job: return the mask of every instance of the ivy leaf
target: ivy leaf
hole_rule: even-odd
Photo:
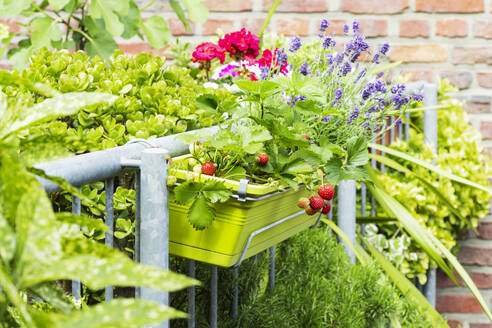
[[[71,0],[49,0],[49,3],[52,8],[54,11],[58,11],[65,7],[70,1]]]
[[[202,3],[203,0],[181,0],[181,1],[187,12],[190,20],[197,23],[203,23],[207,20],[209,12],[208,8],[204,5]]]
[[[50,321],[55,324],[54,328],[75,327],[103,327],[136,328],[145,326],[151,324],[158,324],[167,319],[176,318],[186,318],[186,314],[161,304],[141,299],[131,299],[120,298],[93,306],[86,307],[80,311],[74,311],[69,314],[50,314],[43,318],[42,321]]]
[[[105,24],[105,30],[113,36],[121,36],[124,31],[124,26],[119,19],[118,15],[114,12],[116,12],[124,16],[128,13],[129,7],[129,0],[92,0],[90,4],[90,14],[93,18],[97,19],[102,18]]]
[[[31,33],[31,41],[33,49],[35,50],[45,46],[50,46],[52,41],[57,41],[61,40],[62,36],[62,32],[55,23],[50,18],[44,17],[38,17],[33,20],[30,25],[33,30]]]
[[[128,39],[139,33],[139,28],[142,20],[141,16],[140,11],[137,4],[133,1],[131,1],[129,7],[128,13],[125,17],[118,14],[120,20],[124,26],[124,30],[121,37],[125,39]]]
[[[197,198],[202,188],[202,184],[193,182],[194,181],[187,181],[174,188],[174,194],[176,201],[180,204],[184,205],[188,204],[192,201]]]
[[[200,195],[196,199],[190,208],[188,214],[188,218],[190,223],[194,228],[198,230],[202,230],[208,227],[212,222],[215,216],[215,211],[213,207],[208,203],[204,195]]]
[[[191,28],[187,20],[186,21],[185,13],[178,0],[170,0],[169,3],[171,7],[178,17],[185,27],[186,31],[191,31]]]
[[[232,194],[232,191],[225,186],[221,181],[209,180],[202,189],[202,193],[205,198],[212,203],[220,202],[224,202],[228,200]]]
[[[368,163],[369,159],[368,154],[368,148],[366,140],[363,136],[355,136],[347,140],[347,166],[362,166]]]
[[[142,25],[142,29],[148,41],[153,48],[160,49],[164,48],[168,42],[171,37],[171,33],[166,20],[160,16],[154,15],[145,21]]]

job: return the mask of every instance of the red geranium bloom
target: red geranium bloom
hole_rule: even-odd
[[[223,49],[215,44],[210,42],[206,42],[197,46],[195,50],[192,54],[192,61],[195,62],[200,61],[204,62],[208,62],[216,58],[218,58],[221,64],[223,64],[225,59],[225,53]]]
[[[236,60],[249,59],[253,59],[257,57],[259,53],[259,37],[253,34],[249,31],[244,28],[240,29],[242,30],[227,34],[222,38],[218,42],[219,46],[226,50],[229,54],[231,58],[235,58]]]
[[[261,58],[256,61],[260,67],[266,66],[267,67],[271,68],[271,67],[273,63],[274,68],[279,66],[278,65],[277,60],[277,55],[278,49],[275,49],[273,55],[272,53],[269,49],[265,49],[262,54],[262,58]],[[287,66],[289,65],[285,61],[284,65],[279,68],[279,72],[283,74],[287,74],[288,73]]]

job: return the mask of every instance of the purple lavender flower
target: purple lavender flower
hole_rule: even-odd
[[[322,119],[322,121],[326,122],[330,122],[332,120],[332,116],[324,116]]]
[[[354,83],[356,83],[363,77],[364,77],[367,71],[367,68],[363,68],[365,69],[361,70],[356,79]]]
[[[358,108],[359,107],[355,107],[352,112],[351,112],[349,117],[346,121],[349,125],[359,116],[360,112]]]
[[[401,94],[396,94],[392,99],[392,104],[393,102],[395,106],[398,110],[399,109],[404,105],[407,104],[410,100],[410,98],[406,96],[402,96]]]
[[[334,94],[335,100],[340,100],[343,94],[343,89],[344,88],[340,87],[336,90],[335,90]]]
[[[347,35],[349,31],[349,26],[345,24],[344,27],[344,34]]]
[[[413,95],[412,98],[414,101],[418,101],[419,102],[423,100],[424,96],[421,94],[417,94],[417,93]]]
[[[379,78],[381,78],[384,74],[384,72],[380,72],[378,73],[377,73],[376,77]]]
[[[376,53],[371,61],[373,63],[379,64],[380,63],[379,60],[379,53]]]
[[[341,72],[343,76],[344,76],[350,72],[351,72],[352,68],[349,62],[345,62],[342,67]]]
[[[306,62],[302,64],[299,69],[299,73],[305,76],[307,76],[309,73],[310,75],[309,64]]]
[[[325,37],[327,38],[324,38],[322,45],[323,48],[327,50],[328,49],[332,46],[334,46],[335,42],[329,37]]]
[[[382,93],[386,93],[387,89],[385,87],[385,83],[379,80],[377,80],[374,85],[375,86],[375,90],[380,92]]]
[[[397,84],[391,88],[391,92],[394,94],[401,94],[405,89],[405,85],[403,84]]]
[[[300,49],[302,45],[302,41],[301,40],[298,36],[295,36],[291,39],[290,44],[289,51],[291,52],[295,52]]]
[[[298,101],[304,101],[308,98],[307,97],[300,95],[295,95],[293,98],[289,97],[287,99],[287,104],[290,105],[291,108],[295,106]]]
[[[261,73],[260,71],[260,79],[263,80],[267,80],[269,76],[270,72],[270,68],[266,66],[262,66],[260,69]]]
[[[335,58],[334,61],[337,63],[342,63],[344,58],[344,54],[342,53],[338,53]]]
[[[402,122],[401,118],[398,118],[395,122],[395,126],[401,126]]]
[[[353,22],[353,29],[354,33],[358,33],[359,31],[359,26],[360,28],[359,21],[358,23],[355,19]]]
[[[387,51],[388,53],[389,47],[390,47],[388,43],[384,43],[381,47],[379,51],[382,55],[386,55]]]
[[[368,121],[364,122],[361,126],[363,128],[368,128],[370,126],[370,122]]]
[[[320,24],[320,30],[321,32],[325,32],[326,30],[329,26],[330,25],[327,19],[323,19]]]
[[[365,101],[366,100],[376,91],[375,86],[372,82],[368,83],[364,89],[363,88],[362,97]]]
[[[288,56],[287,55],[285,52],[284,48],[282,48],[277,51],[277,62],[278,66],[282,67],[283,66],[287,63]]]

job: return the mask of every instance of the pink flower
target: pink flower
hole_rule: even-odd
[[[192,54],[192,61],[195,62],[199,61],[202,62],[209,62],[216,58],[218,58],[221,64],[224,63],[225,57],[225,53],[223,49],[215,44],[210,42],[206,42],[197,46],[195,50]]]

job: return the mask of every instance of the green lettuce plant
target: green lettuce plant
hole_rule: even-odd
[[[18,48],[12,49],[9,53],[9,58],[17,68],[24,67],[33,52],[43,47],[62,49],[84,50],[91,56],[98,56],[104,59],[108,59],[118,47],[115,38],[129,39],[137,36],[148,41],[153,48],[161,49],[165,47],[171,37],[171,32],[166,21],[162,16],[154,15],[146,19],[142,18],[142,11],[154,4],[153,0],[141,8],[135,0],[47,0],[39,1],[21,0],[17,1],[1,0],[0,5],[0,13],[4,16],[22,15],[30,18],[26,27],[30,33],[18,42]],[[204,22],[208,15],[208,9],[202,4],[202,0],[170,0],[170,5],[187,30],[191,30],[188,20],[195,22]]]
[[[59,280],[78,280],[92,290],[99,290],[108,285],[121,286],[144,286],[164,291],[172,291],[194,284],[194,280],[163,270],[135,263],[122,253],[85,237],[81,231],[93,229],[105,230],[104,224],[100,221],[63,212],[54,212],[49,198],[43,190],[32,169],[19,152],[20,138],[24,138],[26,131],[53,119],[75,115],[82,108],[88,106],[113,104],[117,97],[100,93],[68,93],[51,97],[56,91],[14,75],[2,74],[6,80],[15,79],[16,83],[23,84],[33,92],[47,99],[32,106],[25,106],[23,98],[8,98],[0,88],[0,283],[2,290],[0,297],[0,328],[27,327],[31,328],[52,327],[140,327],[147,324],[156,324],[170,318],[178,318],[186,315],[171,308],[141,299],[119,299],[93,306],[80,305],[68,296],[59,284]],[[39,152],[42,158],[42,147]]]

